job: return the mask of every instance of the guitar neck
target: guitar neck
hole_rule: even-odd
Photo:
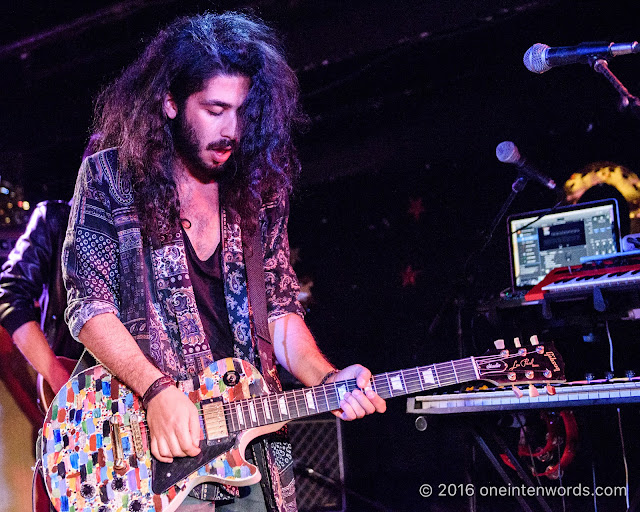
[[[251,428],[302,418],[338,409],[341,400],[345,394],[358,388],[355,379],[351,379],[318,386],[265,395],[253,398],[234,401],[225,405],[225,415],[229,432],[237,432]],[[379,396],[386,399],[475,380],[479,378],[478,370],[474,357],[379,374],[372,377],[371,387]]]

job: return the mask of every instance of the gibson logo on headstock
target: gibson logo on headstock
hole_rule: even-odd
[[[539,365],[535,363],[533,358],[529,358],[525,357],[518,361],[514,361],[512,365],[509,367],[508,371],[513,371],[519,368],[531,367],[536,368],[534,367],[539,367]]]
[[[557,365],[557,360],[556,355],[552,352],[545,352],[545,356],[549,359],[550,363],[553,365],[554,371],[559,372],[560,372],[560,368],[558,364]]]

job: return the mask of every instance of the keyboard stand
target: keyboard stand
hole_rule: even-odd
[[[474,440],[489,460],[502,479],[505,485],[515,487],[523,486],[532,487],[536,485],[532,480],[530,476],[504,441],[493,430],[486,427],[485,422],[479,423],[477,417],[466,421],[468,428],[472,435]],[[510,461],[514,466],[523,483],[516,484],[505,470],[504,464],[498,458],[489,446],[486,439],[490,439],[497,444],[502,453],[506,454]],[[528,512],[535,512],[523,496],[514,496],[523,511]],[[541,510],[545,512],[553,512],[549,505],[542,496],[535,496]]]

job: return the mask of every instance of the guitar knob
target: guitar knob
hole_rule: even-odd
[[[92,498],[95,494],[95,487],[89,483],[85,483],[81,485],[80,489],[80,493],[83,498],[88,499]]]
[[[126,490],[126,484],[123,478],[117,477],[111,482],[111,486],[114,491],[119,492]]]
[[[136,500],[133,500],[129,505],[128,510],[131,512],[137,512],[142,510],[143,509],[143,505],[140,501]]]

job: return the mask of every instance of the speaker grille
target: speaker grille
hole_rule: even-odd
[[[342,441],[339,420],[331,415],[330,417],[305,421],[297,421],[290,423],[288,427],[292,445],[292,450],[296,472],[296,481],[297,503],[300,512],[343,512],[347,509],[344,491],[344,465],[342,447]]]

